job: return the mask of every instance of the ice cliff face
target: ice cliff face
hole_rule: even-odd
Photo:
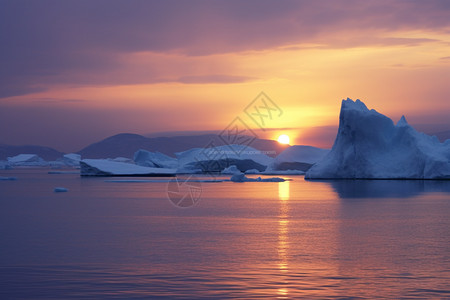
[[[323,159],[311,167],[305,175],[305,179],[331,179],[335,178],[352,179],[450,179],[450,140],[442,143],[435,137],[418,132],[408,124],[404,117],[395,125],[391,119],[373,110],[369,110],[364,103],[359,100],[354,101],[348,99],[342,101],[338,133],[332,149]]]

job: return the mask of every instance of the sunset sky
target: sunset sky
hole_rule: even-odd
[[[341,99],[349,97],[363,100],[367,105],[397,121],[403,113],[410,123],[428,132],[450,130],[450,1],[148,1],[41,1],[0,0],[0,144],[36,144],[50,146],[62,151],[77,151],[88,144],[117,133],[128,132],[147,134],[165,132],[222,130],[238,115],[250,126],[255,126],[245,117],[244,108],[263,90],[283,111],[283,115],[267,124],[268,131],[257,131],[261,137],[275,138],[284,132],[291,136],[291,143],[331,146],[335,135]]]

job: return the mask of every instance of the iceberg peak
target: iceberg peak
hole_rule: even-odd
[[[401,127],[399,126],[409,126],[409,125],[404,115],[402,115],[402,116],[398,122],[397,125],[397,126]]]
[[[354,110],[367,111],[369,110],[365,104],[361,101],[358,99],[355,101],[349,98],[342,100],[341,110],[350,110],[348,109]]]

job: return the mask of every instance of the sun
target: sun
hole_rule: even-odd
[[[280,135],[278,138],[278,142],[282,144],[289,144],[290,140],[289,136],[284,134]]]

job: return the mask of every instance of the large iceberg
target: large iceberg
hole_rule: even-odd
[[[373,110],[369,110],[364,103],[359,100],[354,101],[348,99],[342,101],[338,133],[332,149],[325,157],[310,168],[305,175],[305,179],[332,179],[336,178],[347,179],[450,179],[450,139],[441,144],[435,136],[431,136],[418,132],[408,124],[404,115],[396,125],[391,119]]]
[[[306,171],[315,163],[321,160],[331,150],[327,149],[317,148],[311,146],[295,145],[289,147],[279,154],[269,166],[266,171],[266,173],[270,173],[274,171],[284,171],[291,170]]]
[[[105,159],[85,159],[79,162],[81,167],[80,174],[82,176],[154,176],[160,177],[175,176],[175,169],[159,168],[144,167],[133,164],[121,162],[117,162]]]
[[[204,148],[195,148],[182,152],[176,154],[179,165],[179,173],[191,170],[193,171],[208,172],[220,172],[234,164],[239,171],[244,172],[251,169],[255,169],[261,172],[265,170],[268,165],[272,163],[273,158],[268,156],[261,151],[249,146],[232,144],[233,145],[228,145]]]
[[[134,161],[137,165],[149,167],[162,168],[174,168],[174,169],[178,168],[178,163],[177,159],[166,155],[159,152],[152,152],[145,150],[141,149],[134,153]]]

